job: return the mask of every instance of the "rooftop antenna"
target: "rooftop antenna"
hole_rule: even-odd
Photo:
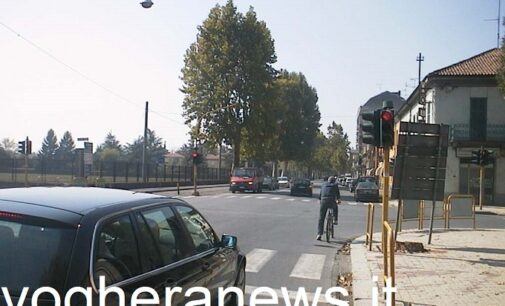
[[[500,29],[501,11],[501,0],[498,0],[498,14],[497,18],[493,19],[486,19],[483,21],[496,21],[497,23],[497,48],[501,47],[500,46]]]

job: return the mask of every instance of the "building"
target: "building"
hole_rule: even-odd
[[[357,120],[356,149],[358,157],[357,158],[359,166],[358,171],[358,175],[374,175],[380,161],[378,158],[378,151],[373,149],[374,147],[363,143],[362,137],[363,133],[361,129],[362,119],[362,113],[375,110],[383,107],[383,101],[392,101],[394,111],[396,112],[405,104],[405,100],[400,96],[401,92],[393,92],[385,91],[369,99],[364,105],[360,106],[358,113]]]
[[[500,49],[495,48],[454,64],[429,73],[423,80],[421,85],[417,87],[397,114],[397,121],[420,122],[439,124],[446,124],[450,126],[449,146],[447,161],[445,188],[445,194],[459,193],[466,194],[474,194],[478,201],[479,189],[479,167],[470,163],[472,151],[484,148],[493,151],[495,157],[492,164],[485,167],[485,204],[505,205],[505,100],[497,85],[496,75],[500,65]]]

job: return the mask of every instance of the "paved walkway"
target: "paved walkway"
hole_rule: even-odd
[[[475,230],[459,229],[453,229],[449,231],[438,231],[434,232],[431,245],[427,245],[428,237],[428,231],[411,231],[399,233],[397,241],[422,242],[425,248],[430,251],[424,253],[396,253],[395,257],[397,297],[397,305],[467,305],[500,306],[505,305],[505,230],[499,229]],[[363,237],[356,239],[351,246],[351,254],[353,273],[353,284],[354,306],[372,305],[372,275],[379,276],[379,292],[383,293],[381,288],[383,257],[376,247],[381,234],[375,234],[375,243],[371,252],[366,250]],[[382,293],[378,301],[383,304]]]

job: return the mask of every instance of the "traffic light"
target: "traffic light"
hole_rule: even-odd
[[[32,154],[32,142],[30,139],[27,143],[26,150],[26,155],[28,155]]]
[[[18,144],[18,148],[17,152],[24,155],[25,153],[26,155],[26,142],[24,141],[19,141]]]
[[[362,120],[361,127],[363,133],[362,136],[363,143],[368,144],[375,146],[380,146],[380,110],[374,110],[376,111],[363,112],[361,116],[362,116]]]
[[[202,154],[200,154],[197,150],[197,148],[194,148],[191,154],[192,159],[194,164],[201,164],[203,162],[203,158]]]
[[[490,164],[493,163],[493,151],[487,150],[481,150],[481,161],[480,161],[482,166],[485,166]]]
[[[481,150],[475,150],[477,151],[472,151],[471,163],[477,165],[481,165]]]
[[[384,109],[380,111],[380,147],[390,147],[394,145],[394,111],[391,109]]]

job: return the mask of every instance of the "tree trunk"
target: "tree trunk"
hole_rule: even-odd
[[[239,137],[238,138],[234,140],[234,153],[233,168],[239,167],[240,165],[240,153],[241,141]]]

